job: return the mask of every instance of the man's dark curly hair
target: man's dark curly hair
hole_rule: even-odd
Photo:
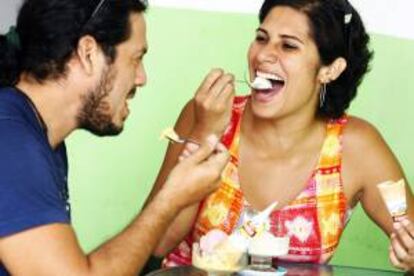
[[[90,35],[95,38],[110,62],[116,58],[116,46],[129,39],[131,30],[129,15],[134,12],[144,12],[147,6],[138,0],[92,0],[25,0],[18,15],[16,30],[20,41],[19,46],[9,42],[5,35],[0,35],[0,87],[13,85],[18,81],[20,73],[25,72],[29,74],[39,82],[49,79],[55,79],[65,74],[67,63],[75,51],[80,38],[85,35]],[[96,9],[100,3],[100,8]],[[98,11],[93,16],[94,11]]]
[[[258,15],[261,24],[270,11],[277,6],[284,6],[292,8],[303,13],[307,16],[312,36],[317,46],[322,65],[330,65],[336,58],[341,57],[345,58],[347,62],[347,68],[338,78],[327,85],[327,91],[324,104],[318,108],[317,115],[322,117],[335,118],[342,116],[356,95],[358,87],[369,69],[369,64],[373,54],[368,47],[369,41],[369,37],[358,13],[347,0],[265,0]],[[345,14],[352,14],[351,22],[345,24]]]

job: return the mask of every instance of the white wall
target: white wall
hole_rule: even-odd
[[[2,34],[8,31],[8,30],[11,25],[15,25],[18,10],[22,2],[22,0],[0,0],[0,34]]]
[[[349,0],[360,13],[369,31],[375,33],[410,39],[414,40],[414,0]],[[149,0],[150,5],[154,6],[174,8],[180,8],[211,11],[246,13],[257,14],[263,0]]]
[[[405,38],[414,39],[414,8],[414,0],[350,0],[361,14],[368,28],[371,32]],[[257,13],[258,10],[263,0],[150,0],[150,5],[154,6],[184,8],[203,10],[249,13]],[[0,33],[6,32],[10,26],[15,24],[17,12],[23,0],[0,0]]]

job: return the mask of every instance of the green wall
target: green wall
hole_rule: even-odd
[[[151,187],[163,158],[166,143],[158,138],[162,129],[173,124],[183,105],[190,99],[202,78],[213,67],[221,67],[233,73],[242,80],[246,70],[246,53],[249,43],[253,39],[257,21],[255,16],[223,13],[215,13],[152,8],[147,14],[149,47],[149,53],[145,60],[149,78],[148,85],[139,91],[130,107],[132,111],[123,134],[115,138],[98,138],[82,131],[75,133],[68,141],[70,168],[70,190],[74,225],[83,248],[89,251],[120,230],[138,213]],[[414,41],[402,40],[373,34],[372,46],[376,52],[373,69],[360,89],[360,94],[352,106],[350,113],[362,116],[376,125],[381,131],[401,161],[410,182],[414,184],[414,154],[409,139],[414,136],[414,125],[408,120],[410,109],[414,103],[414,86],[410,78],[414,77],[412,66],[414,62]],[[387,258],[388,244],[385,235],[370,222],[361,210],[357,210],[345,232],[339,249],[332,263],[391,269]],[[246,93],[248,89],[242,85],[237,88],[240,93]]]

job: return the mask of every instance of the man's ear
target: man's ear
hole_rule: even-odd
[[[318,74],[318,78],[321,83],[325,83],[326,84],[337,79],[343,72],[346,68],[347,67],[347,63],[345,59],[341,57],[337,57],[331,64],[327,65],[321,67]]]
[[[93,74],[94,70],[96,70],[96,67],[98,63],[98,59],[100,51],[100,49],[96,41],[92,36],[88,35],[81,37],[78,43],[76,52],[79,60],[79,62],[87,74],[89,75]]]

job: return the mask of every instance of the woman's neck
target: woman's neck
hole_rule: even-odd
[[[286,116],[282,118],[272,119],[265,119],[255,116],[249,103],[248,103],[244,112],[241,124],[241,135],[250,143],[254,145],[256,149],[270,154],[274,153],[280,155],[289,154],[292,150],[300,145],[309,145],[324,138],[326,122],[313,116],[304,114],[298,114]]]

